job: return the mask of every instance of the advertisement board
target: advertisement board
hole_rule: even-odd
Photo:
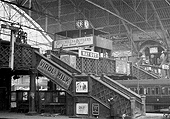
[[[87,93],[88,91],[88,81],[76,81],[76,93]]]
[[[95,115],[99,115],[99,104],[97,103],[93,103],[92,106],[92,114]]]
[[[76,103],[76,114],[88,114],[88,103]]]
[[[42,58],[39,64],[38,63],[37,70],[39,71],[46,76],[55,82],[63,87],[63,88],[68,89],[71,83],[72,79],[72,78],[61,70],[60,70],[54,66],[50,63],[49,63],[43,59]]]
[[[130,64],[126,61],[120,60],[116,60],[116,73],[123,74],[127,74],[127,75],[131,72],[129,71],[130,69]]]
[[[84,46],[88,45],[92,45],[93,43],[93,36],[89,36],[91,37],[84,37],[76,38],[72,39],[60,40],[53,41],[53,50],[57,49],[61,47],[64,49],[64,48],[75,47]]]

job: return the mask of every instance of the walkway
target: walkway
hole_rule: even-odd
[[[33,116],[26,115],[23,113],[8,112],[0,112],[0,119],[3,119],[1,118],[6,119],[80,119],[78,118],[71,118],[67,116],[57,115],[58,114],[54,115],[54,113],[52,116],[45,114],[47,115],[42,115],[38,114]],[[146,116],[139,117],[136,119],[163,119],[163,114],[155,114],[147,113]]]

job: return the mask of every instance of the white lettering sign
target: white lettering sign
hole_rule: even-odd
[[[92,36],[90,37],[84,37],[72,39],[61,40],[53,41],[53,49],[56,49],[61,47],[65,48],[70,47],[75,47],[87,45],[92,45],[93,43],[93,37]]]
[[[76,114],[88,114],[88,103],[77,103],[76,106]]]
[[[62,71],[58,69],[46,61],[42,59],[39,64],[37,68],[39,71],[49,78],[55,82],[59,84],[65,88],[68,89],[69,85],[71,84],[72,78],[70,77]]]
[[[99,59],[99,54],[100,53],[91,51],[83,50],[79,50],[79,57],[82,57],[95,59]]]

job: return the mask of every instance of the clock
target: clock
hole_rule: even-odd
[[[77,20],[75,26],[76,24],[76,28],[79,29],[88,29],[90,25],[88,20]]]
[[[76,25],[76,26],[78,29],[83,28],[84,24],[83,26],[83,20],[77,20]]]
[[[84,28],[87,29],[88,29],[90,25],[88,20],[84,20]]]

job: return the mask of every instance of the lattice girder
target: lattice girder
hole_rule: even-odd
[[[116,92],[106,86],[99,82],[93,79],[92,80],[92,93],[91,93],[93,97],[97,98],[98,99],[105,104],[111,108],[117,109],[117,113],[121,115],[123,114],[127,114],[130,115],[131,113],[131,104],[130,100],[129,100],[126,98],[122,96]],[[108,102],[110,101],[107,99],[112,99],[112,101]],[[112,105],[111,107],[109,106]]]
[[[27,70],[31,68],[32,66],[32,61],[33,51],[35,50],[39,50],[34,48],[29,45],[25,44],[21,44],[15,43],[14,52],[14,70]],[[9,67],[10,50],[10,42],[6,41],[1,41],[0,44],[0,67]]]
[[[82,58],[78,57],[76,59],[76,68],[80,70],[83,73],[92,73],[100,75],[103,73],[107,74],[111,74],[115,73],[115,69],[116,71],[115,67],[116,63],[115,65],[115,60],[108,59],[102,58],[101,58],[98,60],[86,58]]]
[[[9,58],[10,54],[9,56],[10,46],[8,45],[0,45],[0,67],[5,67],[9,66]]]
[[[145,73],[148,71],[144,71],[141,69],[136,68],[138,67],[133,66],[132,71],[133,76],[135,76],[139,79],[155,79],[157,78],[153,76],[148,73]]]

